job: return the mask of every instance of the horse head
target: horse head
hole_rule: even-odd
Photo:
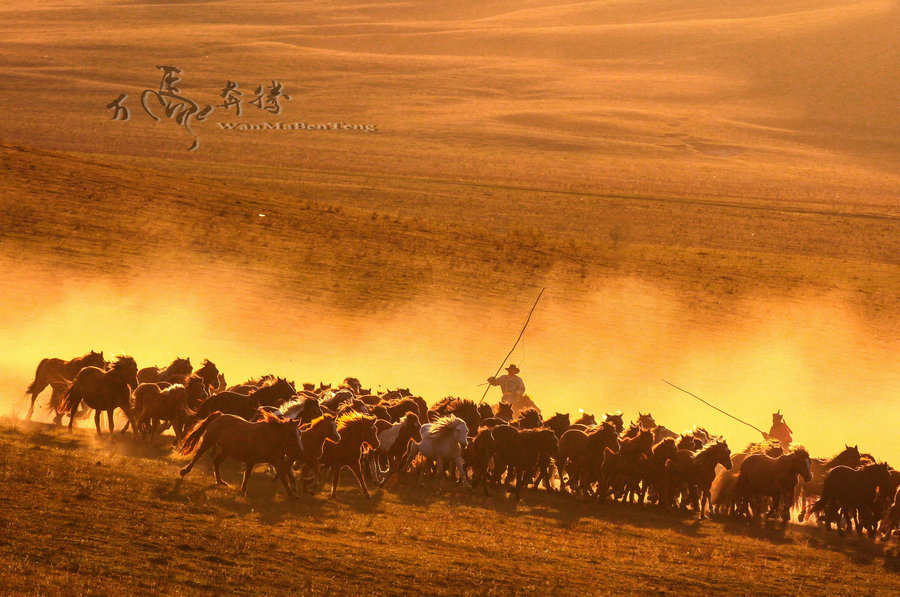
[[[337,428],[337,424],[334,416],[330,414],[323,414],[316,424],[319,426],[325,427],[326,439],[333,443],[337,443],[341,441],[341,436]]]
[[[468,443],[468,434],[469,430],[466,424],[462,419],[458,419],[458,420],[455,424],[454,434],[454,438],[459,445],[466,446]]]
[[[722,465],[727,470],[732,470],[731,452],[724,440],[715,444],[717,451],[717,463]]]
[[[801,449],[791,453],[794,460],[794,471],[802,476],[807,483],[812,479],[811,465],[811,458],[806,450]]]
[[[615,413],[605,413],[605,422],[611,423],[615,426],[617,433],[621,433],[624,429],[623,412],[622,414],[620,410]]]
[[[403,424],[409,433],[411,438],[417,443],[422,442],[421,427],[417,414],[411,413],[407,413],[404,418]]]

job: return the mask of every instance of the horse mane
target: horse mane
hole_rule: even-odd
[[[114,358],[117,359],[110,365],[110,370],[117,370],[123,367],[128,366],[137,366],[133,358],[129,356],[123,355],[118,355]]]
[[[436,411],[445,407],[450,403],[458,399],[454,398],[456,397],[450,396],[443,398],[431,406],[431,410]]]
[[[694,460],[702,462],[711,457],[714,452],[722,449],[723,445],[727,449],[727,442],[711,442],[705,446],[694,455]]]
[[[809,453],[804,446],[798,445],[791,450],[790,455],[800,455],[810,459]]]
[[[277,414],[272,413],[267,410],[261,408],[257,411],[259,414],[259,418],[260,422],[267,423],[293,423],[293,421],[284,418]]]
[[[450,415],[463,410],[470,409],[474,409],[477,414],[477,407],[473,401],[469,399],[455,398],[447,404],[447,414]]]
[[[659,450],[665,448],[664,444],[671,444],[673,448],[678,448],[674,438],[669,437],[659,441],[653,445],[652,450],[654,454]]]
[[[356,411],[349,411],[339,415],[337,419],[338,428],[338,432],[342,434],[346,431],[351,434],[359,428],[362,428],[375,422],[375,417],[370,415],[364,415]]]
[[[279,411],[283,414],[287,413],[292,407],[296,406],[300,406],[310,400],[315,400],[307,396],[303,396],[291,400],[284,403],[279,406]]]
[[[438,419],[433,423],[428,433],[428,437],[431,439],[439,439],[454,432],[458,428],[460,424],[464,424],[464,421],[454,415],[448,415]]]

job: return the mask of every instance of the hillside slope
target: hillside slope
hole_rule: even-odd
[[[182,482],[177,481],[180,458],[170,458],[163,445],[149,447],[128,437],[96,441],[90,432],[69,433],[47,427],[2,420],[0,424],[0,479],[5,490],[0,496],[0,564],[0,593],[18,594],[177,593],[230,595],[306,593],[445,594],[682,594],[686,592],[758,595],[891,595],[900,591],[897,561],[880,557],[879,548],[866,540],[825,538],[818,529],[750,529],[738,522],[695,521],[680,515],[665,515],[649,508],[578,503],[565,497],[526,492],[518,505],[505,496],[486,497],[447,487],[441,495],[415,485],[412,477],[366,501],[353,484],[343,484],[335,501],[322,494],[293,501],[286,499],[259,467],[246,498],[214,486],[207,462]],[[222,468],[229,483],[240,479],[237,466]]]

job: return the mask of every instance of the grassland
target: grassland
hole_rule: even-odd
[[[334,501],[324,493],[292,502],[259,470],[246,498],[213,485],[208,463],[180,483],[177,471],[181,458],[172,456],[163,442],[151,445],[119,437],[111,444],[87,431],[66,432],[46,425],[0,420],[0,482],[2,486],[0,517],[0,592],[7,594],[77,595],[118,594],[390,594],[421,592],[432,594],[682,594],[686,592],[752,595],[891,595],[900,591],[896,560],[881,558],[879,547],[865,540],[828,538],[810,527],[751,528],[734,521],[698,522],[684,515],[665,515],[650,508],[591,504],[539,492],[526,492],[519,504],[504,496],[485,497],[449,487],[439,496],[407,479],[366,501],[354,486],[345,482]],[[223,469],[230,482],[239,480],[238,468]]]

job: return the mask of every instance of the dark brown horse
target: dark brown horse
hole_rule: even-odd
[[[193,375],[198,377],[203,380],[207,393],[212,394],[215,390],[220,389],[224,390],[224,387],[220,388],[220,373],[215,364],[208,359],[204,359],[200,368],[194,371]]]
[[[569,429],[559,438],[559,454],[556,460],[557,471],[560,478],[560,491],[568,490],[585,495],[594,493],[592,486],[602,480],[602,467],[607,449],[613,452],[619,451],[618,433],[613,423],[605,422],[598,427],[589,431],[583,431],[579,429]]]
[[[738,504],[738,514],[750,517],[750,505],[754,504],[754,518],[758,519],[763,507],[762,499],[771,497],[772,503],[771,512],[776,515],[780,505],[782,507],[781,520],[786,524],[790,517],[790,508],[794,489],[800,475],[808,482],[811,477],[811,460],[806,450],[794,450],[789,454],[774,458],[761,454],[750,455],[743,461],[735,487],[735,499]]]
[[[453,415],[461,419],[465,422],[470,434],[475,435],[479,426],[480,418],[477,407],[472,400],[452,397],[448,397],[443,399],[431,407],[426,414],[428,422],[434,422],[438,419],[446,416]]]
[[[321,461],[323,465],[331,467],[332,473],[332,481],[331,498],[336,497],[341,472],[345,466],[349,468],[355,477],[363,494],[367,499],[371,499],[361,467],[361,452],[364,445],[368,445],[373,450],[379,448],[379,442],[376,432],[374,416],[363,415],[354,411],[350,411],[337,419],[337,428],[341,438],[337,444],[325,444]]]
[[[220,447],[213,460],[216,483],[227,488],[227,483],[222,480],[219,469],[222,462],[229,457],[246,464],[240,493],[246,494],[248,482],[255,463],[267,463],[273,466],[287,493],[296,497],[288,462],[301,456],[299,421],[282,418],[265,413],[263,421],[250,422],[236,416],[216,411],[195,426],[185,438],[179,454],[188,455],[197,449],[191,462],[179,471],[182,477],[186,476],[204,453],[214,446]]]
[[[543,426],[543,421],[540,413],[537,409],[531,408],[526,408],[519,412],[518,416],[508,423],[512,426],[521,429],[533,429]]]
[[[599,496],[601,500],[611,494],[617,499],[625,497],[626,493],[631,493],[636,497],[639,493],[640,482],[647,462],[652,456],[653,436],[651,431],[638,428],[638,432],[633,436],[620,439],[619,451],[615,452],[611,449],[606,449],[602,469],[603,485]]]
[[[137,373],[137,381],[140,383],[156,383],[160,382],[177,383],[181,383],[184,377],[192,374],[192,367],[189,358],[184,359],[177,357],[172,363],[163,369],[153,366],[140,369]]]
[[[61,384],[72,381],[82,369],[86,367],[105,368],[105,363],[102,352],[92,351],[82,356],[66,361],[56,358],[46,358],[40,361],[37,367],[34,380],[26,389],[26,394],[30,394],[31,398],[30,406],[26,416],[27,421],[31,419],[34,409],[34,404],[38,395],[49,385],[55,382]]]
[[[804,521],[811,506],[822,494],[825,477],[830,470],[838,466],[846,466],[854,469],[860,466],[862,458],[857,446],[850,446],[845,444],[845,449],[829,460],[825,460],[816,458],[811,460],[811,480],[799,482],[795,494],[795,505],[800,506],[799,522]],[[781,449],[781,443],[774,440],[770,442]]]
[[[498,471],[506,470],[507,474],[506,483],[510,486],[511,480],[515,480],[514,493],[518,501],[527,474],[537,466],[540,455],[545,454],[554,459],[558,456],[558,442],[553,430],[546,428],[538,428],[518,429],[510,425],[498,427],[492,430],[493,437],[499,438],[500,430],[514,430],[505,432],[510,436],[504,441],[497,443],[496,450],[494,454],[495,470],[495,480],[499,481]]]
[[[832,523],[836,524],[839,531],[843,536],[844,530],[841,520],[846,521],[848,528],[851,522],[856,524],[857,533],[861,535],[864,528],[870,530],[870,535],[874,538],[877,524],[884,510],[884,506],[891,486],[891,472],[887,464],[883,463],[867,464],[859,469],[842,466],[835,466],[826,474],[821,498],[811,507],[810,514],[821,513],[820,521],[824,523],[826,530],[830,530]]]
[[[571,425],[583,425],[586,427],[591,427],[597,425],[595,416],[582,411],[581,415]]]
[[[638,501],[643,504],[645,496],[649,495],[650,502],[662,504],[665,496],[664,486],[667,463],[676,457],[678,450],[674,438],[668,437],[655,443],[652,449],[652,455],[646,462],[646,466],[642,475],[641,490]]]
[[[620,435],[624,429],[623,413],[620,410],[615,413],[605,413],[604,422],[608,422],[614,425],[617,431]]]
[[[138,384],[136,379],[137,365],[131,356],[119,356],[107,371],[93,366],[82,369],[60,398],[60,411],[70,413],[69,429],[72,429],[75,415],[82,401],[95,411],[94,419],[97,433],[100,434],[100,418],[102,411],[107,411],[110,434],[115,429],[113,417],[116,408],[121,408],[130,422],[132,421],[130,398],[131,388],[136,388]]]
[[[409,397],[393,400],[380,402],[379,405],[385,408],[391,421],[396,422],[403,418],[407,413],[413,413],[419,416],[419,409],[418,405],[414,399]]]
[[[673,459],[669,460],[665,468],[666,473],[664,485],[665,493],[662,500],[664,507],[669,507],[672,497],[686,487],[691,499],[693,509],[698,512],[701,520],[707,518],[706,511],[712,512],[711,495],[711,486],[716,476],[716,466],[721,465],[727,470],[732,469],[731,454],[726,442],[715,441],[710,443],[702,449],[696,452],[685,450],[679,450]]]

